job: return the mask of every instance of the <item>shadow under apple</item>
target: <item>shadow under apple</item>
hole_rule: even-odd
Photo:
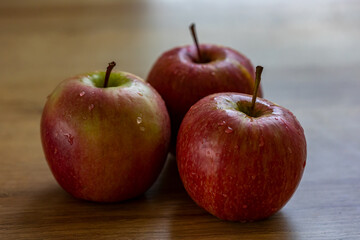
[[[188,197],[178,176],[175,158],[170,156],[167,161],[163,170],[155,184],[144,194],[136,198],[117,203],[97,203],[77,199],[68,194],[55,183],[46,186],[42,189],[27,194],[26,201],[21,201],[20,196],[18,206],[20,210],[17,219],[18,225],[22,226],[21,232],[14,230],[16,239],[21,236],[27,239],[60,238],[69,238],[86,239],[98,236],[125,236],[131,238],[144,238],[148,239],[168,236],[168,226],[169,218],[173,216],[173,209],[179,198],[188,198],[187,200],[191,201]]]
[[[163,239],[176,237],[185,238],[208,237],[217,239],[224,235],[253,237],[254,236],[265,236],[269,239],[296,239],[294,228],[285,212],[281,212],[266,220],[259,222],[243,224],[222,221],[211,215],[194,203],[184,189],[178,174],[175,158],[170,155],[163,170],[155,184],[144,194],[136,198],[122,202],[109,204],[89,202],[73,198],[59,187],[55,182],[36,191],[27,193],[17,198],[18,211],[16,217],[17,226],[8,223],[10,232],[14,233],[14,239],[51,239],[56,238],[75,239],[90,239],[102,237],[113,239],[121,236],[131,239],[137,238],[150,239]],[[17,227],[21,226],[20,231]]]

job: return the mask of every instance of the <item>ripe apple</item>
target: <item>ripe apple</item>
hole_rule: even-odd
[[[168,147],[170,140],[170,121],[165,104],[160,95],[147,83],[135,75],[124,72],[110,72],[115,63],[109,64],[106,74],[102,72],[95,72],[81,75],[67,79],[60,83],[48,98],[43,111],[41,122],[41,137],[44,153],[49,166],[55,178],[62,188],[77,198],[101,202],[113,202],[132,198],[145,192],[153,183],[161,171],[168,152]]]
[[[212,214],[221,219],[235,221],[252,221],[267,218],[282,208],[294,193],[301,179],[306,162],[306,142],[303,129],[297,119],[290,111],[267,100],[258,98],[255,105],[256,94],[252,97],[246,94],[236,93],[217,93],[204,98],[191,107],[184,119],[179,130],[176,153],[176,157],[180,176],[187,192],[196,203]]]
[[[170,116],[172,128],[172,138],[173,145],[175,145],[176,135],[182,120],[189,108],[199,100],[208,95],[219,92],[238,92],[251,94],[254,89],[254,69],[249,59],[235,50],[230,48],[211,44],[204,44],[198,45],[197,38],[195,32],[194,25],[191,25],[195,45],[177,47],[163,53],[157,60],[153,66],[146,80],[160,93],[165,102]],[[258,94],[262,97],[261,88]]]

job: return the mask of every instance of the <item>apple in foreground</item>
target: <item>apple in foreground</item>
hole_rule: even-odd
[[[165,104],[160,95],[147,83],[135,75],[124,72],[110,72],[115,62],[111,62],[106,72],[94,72],[70,78],[60,83],[48,98],[43,111],[41,122],[41,137],[44,153],[49,166],[55,178],[61,187],[76,198],[100,202],[115,202],[135,197],[143,193],[153,184],[160,172],[167,156],[170,139],[170,121]]]
[[[297,119],[290,111],[267,100],[258,98],[255,105],[254,100],[250,95],[238,93],[218,93],[203,98],[192,107],[186,115],[179,129],[176,153],[176,157],[180,176],[187,192],[196,203],[207,211],[221,219],[233,221],[253,221],[267,218],[282,208],[294,193],[301,179],[306,163],[306,142],[303,129]]]
[[[192,105],[202,98],[208,95],[219,92],[238,92],[250,94],[254,91],[255,80],[254,77],[254,69],[250,61],[247,57],[233,49],[226,47],[209,44],[204,44],[198,45],[197,38],[195,32],[194,25],[191,25],[195,45],[177,47],[167,51],[160,56],[154,64],[146,80],[160,93],[166,104],[170,116],[172,128],[172,145],[175,146],[176,136],[182,120],[186,113]],[[261,89],[258,96],[262,96]]]

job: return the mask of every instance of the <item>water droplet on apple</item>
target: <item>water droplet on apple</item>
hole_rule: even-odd
[[[215,76],[215,72],[211,72],[211,75],[214,76]]]
[[[251,176],[252,180],[255,180],[256,176],[254,175]]]
[[[54,154],[57,154],[58,150],[56,147],[54,150]]]
[[[225,125],[226,123],[224,120],[220,122],[219,121],[218,125],[221,126]]]
[[[83,91],[79,93],[80,98],[81,97],[85,95],[85,91]]]
[[[288,129],[289,131],[289,127],[286,122],[282,120],[282,122],[284,125],[287,131]]]
[[[228,134],[233,132],[233,129],[229,126],[225,129],[225,133],[229,133]]]
[[[227,196],[227,194],[221,194],[226,198]]]
[[[90,104],[88,107],[89,111],[92,111],[94,107],[94,104]]]
[[[145,131],[145,127],[141,126],[140,128],[139,126],[140,131]]]
[[[245,203],[242,207],[245,209],[248,207]]]
[[[64,135],[67,139],[71,146],[73,144],[73,140],[74,138],[71,134],[67,133],[68,134],[64,134]]]
[[[137,117],[136,121],[138,125],[139,124],[142,122],[142,118],[140,117],[141,116]]]

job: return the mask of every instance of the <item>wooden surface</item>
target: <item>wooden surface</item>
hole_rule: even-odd
[[[73,1],[69,0],[55,1],[36,0],[24,1],[5,1],[0,3],[0,239],[187,239],[360,239],[360,102],[359,98],[360,84],[360,3],[352,0],[277,1],[194,1],[190,0],[178,1],[111,1]],[[109,61],[116,60],[118,70],[126,70],[145,78],[153,62],[164,51],[175,46],[192,43],[187,26],[196,21],[200,41],[230,46],[246,54],[255,65],[264,65],[263,85],[266,98],[292,110],[305,129],[308,145],[308,161],[301,184],[292,199],[279,213],[264,221],[245,224],[221,221],[210,215],[193,203],[184,190],[178,176],[174,158],[170,157],[159,179],[149,191],[139,198],[116,204],[98,204],[74,199],[62,190],[55,181],[44,159],[39,136],[39,123],[43,106],[47,96],[61,80],[73,75],[98,69],[104,69]]]

